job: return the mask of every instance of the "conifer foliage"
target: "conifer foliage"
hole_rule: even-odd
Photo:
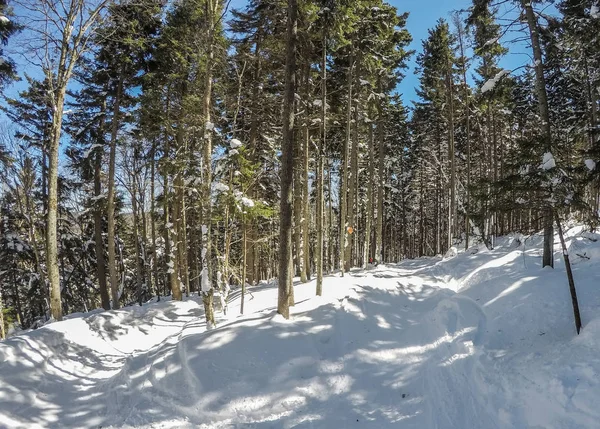
[[[512,231],[545,233],[543,264],[553,266],[553,228],[570,215],[597,226],[600,195],[599,85],[600,81],[600,11],[594,0],[561,0],[553,14],[540,13],[550,1],[504,1],[474,0],[470,9],[438,21],[416,52],[409,51],[408,14],[383,0],[251,0],[235,11],[223,0],[185,0],[161,3],[151,0],[74,0],[58,10],[50,0],[19,0],[19,16],[13,16],[9,4],[0,1],[0,39],[10,44],[19,30],[37,42],[27,46],[31,60],[21,72],[23,89],[15,96],[3,98],[2,109],[9,120],[0,143],[0,299],[2,336],[11,328],[32,328],[67,313],[137,304],[167,296],[177,300],[196,292],[203,299],[207,323],[215,324],[215,307],[225,311],[232,292],[244,297],[253,285],[279,278],[278,311],[287,318],[294,303],[293,277],[304,283],[317,276],[316,294],[323,294],[323,275],[343,275],[352,268],[447,252],[454,246],[470,247],[480,240],[493,249],[495,237]],[[506,34],[515,35],[534,60],[514,71],[501,66],[512,45]],[[416,100],[407,100],[396,91],[406,72],[419,77]],[[4,87],[16,76],[15,63],[0,49],[0,85]],[[416,70],[406,70],[410,57],[416,59]]]

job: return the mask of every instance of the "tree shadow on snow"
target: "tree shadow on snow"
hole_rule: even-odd
[[[461,392],[462,396],[473,395],[472,400],[452,402],[450,389],[466,377],[477,376],[469,358],[473,351],[465,345],[475,342],[481,321],[471,310],[472,302],[454,298],[452,292],[424,284],[417,287],[402,285],[385,289],[372,288],[366,279],[354,276],[354,292],[340,300],[294,316],[292,322],[280,322],[274,312],[251,315],[206,332],[201,317],[187,323],[180,334],[145,352],[99,361],[94,351],[77,344],[61,344],[62,334],[37,331],[33,336],[35,343],[18,352],[23,358],[13,363],[0,363],[0,397],[6,410],[16,410],[11,415],[18,427],[66,428],[152,425],[175,419],[188,422],[188,427],[208,426],[238,428],[410,428],[437,427],[469,429],[490,422],[469,419],[475,411],[465,407],[478,405],[477,392]],[[66,363],[78,363],[70,373],[63,373],[63,365],[50,371],[43,364],[51,354],[63,356]],[[97,383],[77,374],[80,367],[114,373]],[[441,395],[448,395],[444,413],[436,413]],[[168,323],[182,316],[162,311]],[[23,347],[16,340],[1,347]],[[438,414],[442,420],[433,421],[431,416]]]

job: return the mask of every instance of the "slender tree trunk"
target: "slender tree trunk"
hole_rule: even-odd
[[[250,158],[253,162],[257,162],[259,158],[257,144],[261,117],[256,112],[260,109],[259,105],[260,101],[259,97],[261,89],[262,67],[261,56],[263,28],[261,25],[257,32],[256,41],[254,51],[254,57],[256,60],[254,71],[251,106],[251,111],[249,139],[248,146],[250,150]],[[260,276],[259,263],[259,247],[256,243],[258,234],[256,230],[256,226],[252,220],[248,226],[250,230],[247,232],[251,244],[251,248],[247,256],[247,264],[249,269],[247,269],[248,283],[252,285],[258,281]]]
[[[172,228],[170,213],[170,182],[168,170],[166,167],[163,174],[163,207],[164,229],[164,239],[165,245],[164,256],[166,264],[166,273],[167,275],[164,281],[164,294],[166,295],[170,289],[172,281],[172,277],[175,275],[174,266],[175,265],[171,242]],[[170,148],[167,137],[165,140],[166,151],[165,149],[165,158],[168,159],[168,155]]]
[[[154,291],[157,297],[157,301],[160,301],[159,275],[157,255],[156,219],[155,197],[156,167],[156,163],[155,159],[156,153],[156,142],[152,141],[151,164],[150,193],[150,214],[152,250],[151,255],[152,261],[151,270],[153,281]]]
[[[58,321],[62,320],[63,316],[61,297],[61,289],[58,262],[58,247],[57,234],[58,212],[58,158],[63,115],[64,102],[66,86],[57,89],[56,108],[51,130],[51,139],[48,154],[49,161],[48,174],[48,207],[46,221],[46,262],[48,275],[48,279],[50,284],[50,302],[51,314],[54,319]]]
[[[143,287],[147,298],[152,298],[151,280],[149,272],[148,251],[148,221],[147,214],[145,210],[146,206],[146,191],[147,169],[144,168],[142,180],[139,181],[137,191],[138,195],[141,231],[139,232],[140,252],[141,257],[140,260],[140,270]]]
[[[164,294],[167,295],[173,282],[173,276],[176,276],[175,271],[175,259],[172,248],[172,230],[173,226],[171,222],[171,198],[170,171],[172,162],[170,158],[171,146],[170,140],[171,136],[166,132],[164,138],[163,169],[163,208],[164,230],[164,256],[166,268],[166,277],[164,280]],[[170,118],[170,98],[166,99],[166,117]]]
[[[348,272],[353,265],[353,246],[355,237],[357,233],[357,228],[355,224],[357,216],[355,215],[358,203],[356,195],[358,180],[358,147],[359,143],[358,138],[358,115],[359,105],[358,102],[354,108],[354,117],[353,138],[348,137],[350,148],[350,173],[344,176],[348,178],[349,184],[347,208],[347,218],[348,226],[354,230],[354,233],[346,235],[345,250],[345,270]],[[360,98],[360,88],[358,85],[358,77],[360,74],[360,68],[358,68],[356,75],[357,98]]]
[[[327,252],[328,258],[328,272],[333,272],[335,269],[335,254],[334,250],[335,244],[335,236],[333,216],[333,199],[332,192],[333,188],[332,179],[332,161],[328,160],[327,165],[327,182],[328,190],[327,197],[328,227],[328,232],[327,236],[328,240],[328,248]],[[327,147],[325,147],[324,156],[328,159],[327,155]]]
[[[214,289],[211,282],[212,268],[212,240],[211,236],[212,212],[211,192],[212,174],[212,132],[206,125],[211,122],[213,72],[214,52],[215,34],[220,5],[220,0],[208,0],[206,4],[209,23],[208,54],[205,78],[205,90],[203,104],[203,112],[205,121],[202,157],[203,180],[202,191],[202,259],[201,286],[207,326],[215,325],[213,302]]]
[[[448,113],[449,127],[449,143],[448,154],[450,162],[450,178],[450,198],[449,205],[448,228],[448,249],[453,245],[453,234],[456,233],[454,226],[456,217],[456,178],[455,155],[455,142],[454,119],[454,105],[453,88],[452,65],[451,60],[448,58],[446,82],[447,82]]]
[[[303,175],[302,180],[303,192],[303,200],[302,231],[303,237],[302,241],[303,245],[303,252],[304,260],[303,265],[305,278],[304,281],[310,280],[311,276],[310,251],[310,236],[309,232],[311,223],[310,220],[310,206],[309,183],[309,179],[308,175],[309,171],[309,152],[310,134],[308,120],[310,113],[310,106],[307,105],[306,119],[304,128],[303,151]],[[306,70],[306,100],[308,100],[310,95],[310,66],[308,66]]]
[[[549,109],[542,52],[539,40],[539,33],[537,20],[533,9],[531,0],[521,0],[528,24],[535,65],[536,85],[536,90],[540,114],[542,121],[542,129],[546,152],[551,152],[552,147],[551,140],[551,129],[549,115]],[[553,267],[553,242],[554,238],[553,227],[553,207],[549,204],[544,209],[544,225],[543,266],[549,266]]]
[[[242,214],[242,238],[243,244],[242,242],[243,262],[242,264],[241,291],[240,314],[244,314],[244,310],[246,287],[246,274],[247,252],[247,226],[245,216],[246,215]]]
[[[339,262],[339,266],[342,278],[347,268],[347,263],[345,260],[345,252],[348,245],[348,225],[347,221],[348,201],[348,172],[349,168],[348,163],[350,146],[351,126],[352,102],[353,83],[354,57],[350,56],[350,65],[348,73],[348,90],[347,94],[348,98],[346,116],[346,132],[342,157],[342,164],[340,168],[341,175],[339,179],[340,183],[340,191],[339,195],[340,205],[340,211]]]
[[[378,175],[377,198],[377,212],[376,237],[375,258],[377,262],[383,262],[382,243],[383,245],[383,205],[385,181],[384,174],[384,162],[385,158],[384,149],[384,137],[383,122],[384,124],[383,111],[380,103],[378,109],[378,116],[379,116],[377,124],[378,140]],[[381,85],[379,85],[379,92],[381,92]],[[422,205],[421,207],[421,219],[422,217]]]
[[[375,171],[374,167],[375,161],[375,149],[374,126],[372,122],[369,125],[369,148],[368,169],[369,173],[368,182],[367,199],[365,234],[365,238],[363,260],[363,267],[366,268],[369,262],[370,253],[372,219],[374,194],[374,180]]]
[[[6,338],[5,325],[3,313],[4,306],[3,305],[3,299],[1,289],[0,291],[0,339],[4,339]]]
[[[278,298],[278,311],[285,319],[289,319],[290,297],[293,289],[292,278],[292,256],[291,251],[292,243],[292,195],[291,188],[293,177],[294,160],[293,155],[293,133],[295,118],[294,104],[296,85],[295,71],[296,67],[297,21],[298,4],[296,0],[288,0],[285,82],[285,94],[283,110],[283,135],[280,176],[281,180],[280,215],[279,254],[279,268],[278,279],[279,283]]]
[[[185,283],[187,275],[187,248],[184,247],[187,243],[185,219],[184,213],[185,205],[184,184],[182,167],[178,162],[176,166],[176,174],[174,180],[174,187],[173,222],[175,243],[173,243],[175,256],[173,259],[174,263],[174,274],[171,278],[171,284],[172,296],[174,300],[182,300],[182,292],[181,287],[183,283],[187,290],[189,290],[189,282]],[[184,146],[183,114],[181,111],[176,136],[177,150],[178,154],[176,157],[181,156],[184,160],[186,150]],[[184,93],[182,93],[182,98],[184,97]]]
[[[424,198],[423,161],[421,156],[420,162],[419,175],[419,256],[424,256],[425,252],[425,245],[424,216]],[[379,231],[379,224],[378,229]]]
[[[463,28],[459,18],[456,24],[458,36],[459,48],[462,61],[462,73],[464,93],[465,125],[465,137],[467,152],[466,180],[467,184],[465,192],[466,196],[464,229],[465,227],[465,250],[469,248],[470,228],[470,218],[471,170],[471,141],[470,136],[471,132],[470,125],[470,91],[467,79],[467,68],[463,35],[464,37]]]
[[[170,282],[169,286],[171,291],[171,296],[173,300],[182,300],[180,269],[180,240],[179,226],[181,209],[178,192],[179,180],[178,174],[177,172],[173,180],[172,211],[171,226],[171,241],[172,239],[171,259],[173,272],[170,278]]]
[[[579,335],[582,325],[576,290],[574,282],[574,279],[570,263],[568,250],[565,242],[561,224],[560,218],[557,212],[555,212],[555,218],[562,247],[565,264],[568,280],[571,297],[577,334]]]
[[[584,63],[584,67],[587,86],[588,98],[590,105],[590,127],[591,131],[589,137],[589,149],[595,150],[597,144],[598,130],[597,126],[598,124],[598,101],[596,84],[590,75],[587,54],[584,52],[582,56]],[[598,213],[598,206],[599,202],[598,197],[598,185],[594,183],[591,183],[588,191],[588,201],[595,217]]]
[[[34,212],[31,195],[32,195],[31,187],[27,187],[29,188],[24,190],[24,200],[28,230],[29,240],[30,241],[33,254],[35,269],[39,277],[39,281],[42,287],[42,292],[47,300],[49,297],[46,282],[45,274],[42,265],[37,240],[37,233],[35,223],[36,216]]]
[[[131,197],[133,217],[133,233],[134,247],[136,262],[136,286],[137,300],[140,307],[143,303],[143,270],[141,260],[141,252],[139,228],[139,213],[137,197],[137,186],[135,177],[133,177],[131,186],[132,190]]]
[[[293,191],[294,205],[293,209],[294,219],[294,246],[295,274],[298,275],[303,283],[307,281],[304,263],[303,225],[303,216],[304,212],[303,207],[304,202],[303,195],[303,183],[302,185],[303,173],[302,169],[304,164],[303,158],[304,152],[302,149],[303,142],[299,141],[300,133],[294,133],[296,141],[294,145],[294,154],[295,164],[293,182]],[[301,129],[305,130],[307,124],[303,124]]]
[[[116,192],[115,179],[116,150],[117,144],[118,133],[120,126],[120,107],[123,85],[122,78],[118,79],[114,101],[112,123],[110,142],[109,165],[108,187],[107,194],[108,252],[108,263],[112,301],[112,308],[116,309],[120,308],[119,299],[119,285],[117,275],[115,243],[115,190]]]
[[[190,288],[190,282],[188,262],[189,257],[188,252],[189,247],[187,229],[187,207],[183,180],[181,181],[180,198],[181,211],[180,216],[180,233],[181,237],[180,263],[180,270],[183,283],[186,292],[186,296],[189,296]]]
[[[317,157],[317,162],[316,183],[317,187],[316,204],[316,232],[317,236],[316,249],[316,274],[317,278],[316,285],[316,295],[321,296],[323,288],[323,267],[324,263],[323,259],[324,247],[324,213],[323,209],[324,201],[324,155],[326,144],[326,136],[327,128],[326,124],[327,114],[327,36],[326,25],[323,25],[322,34],[321,82],[321,138],[319,142]]]
[[[104,253],[103,225],[102,206],[100,198],[102,194],[101,179],[101,173],[103,153],[101,148],[95,149],[94,182],[94,192],[96,199],[94,206],[94,223],[95,245],[97,271],[102,307],[106,310],[110,310],[110,299],[107,282],[106,273],[106,263]],[[101,125],[100,129],[104,128]]]

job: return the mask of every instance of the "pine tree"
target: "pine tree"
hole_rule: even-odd
[[[278,311],[285,319],[289,319],[289,309],[292,294],[292,193],[293,170],[294,166],[293,155],[293,133],[295,117],[294,104],[296,83],[295,72],[296,64],[298,5],[297,0],[288,0],[288,13],[286,47],[286,62],[283,125],[283,136],[281,162],[280,228],[279,241]]]

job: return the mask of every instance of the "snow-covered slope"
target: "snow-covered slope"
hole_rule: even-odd
[[[438,428],[442,429],[533,428],[598,428],[600,420],[600,263],[600,238],[577,227],[568,231],[584,325],[582,335],[576,336],[562,256],[556,252],[556,270],[540,269],[540,237],[506,237],[492,252],[480,246],[445,259],[426,258],[325,279],[325,297],[314,298],[314,282],[296,286],[296,304],[291,322],[275,315],[277,287],[267,284],[251,288],[246,304],[247,315],[237,318],[239,301],[235,299],[216,329],[206,331],[201,303],[193,297],[183,302],[162,302],[110,312],[96,313],[49,325],[0,343],[0,428]]]

